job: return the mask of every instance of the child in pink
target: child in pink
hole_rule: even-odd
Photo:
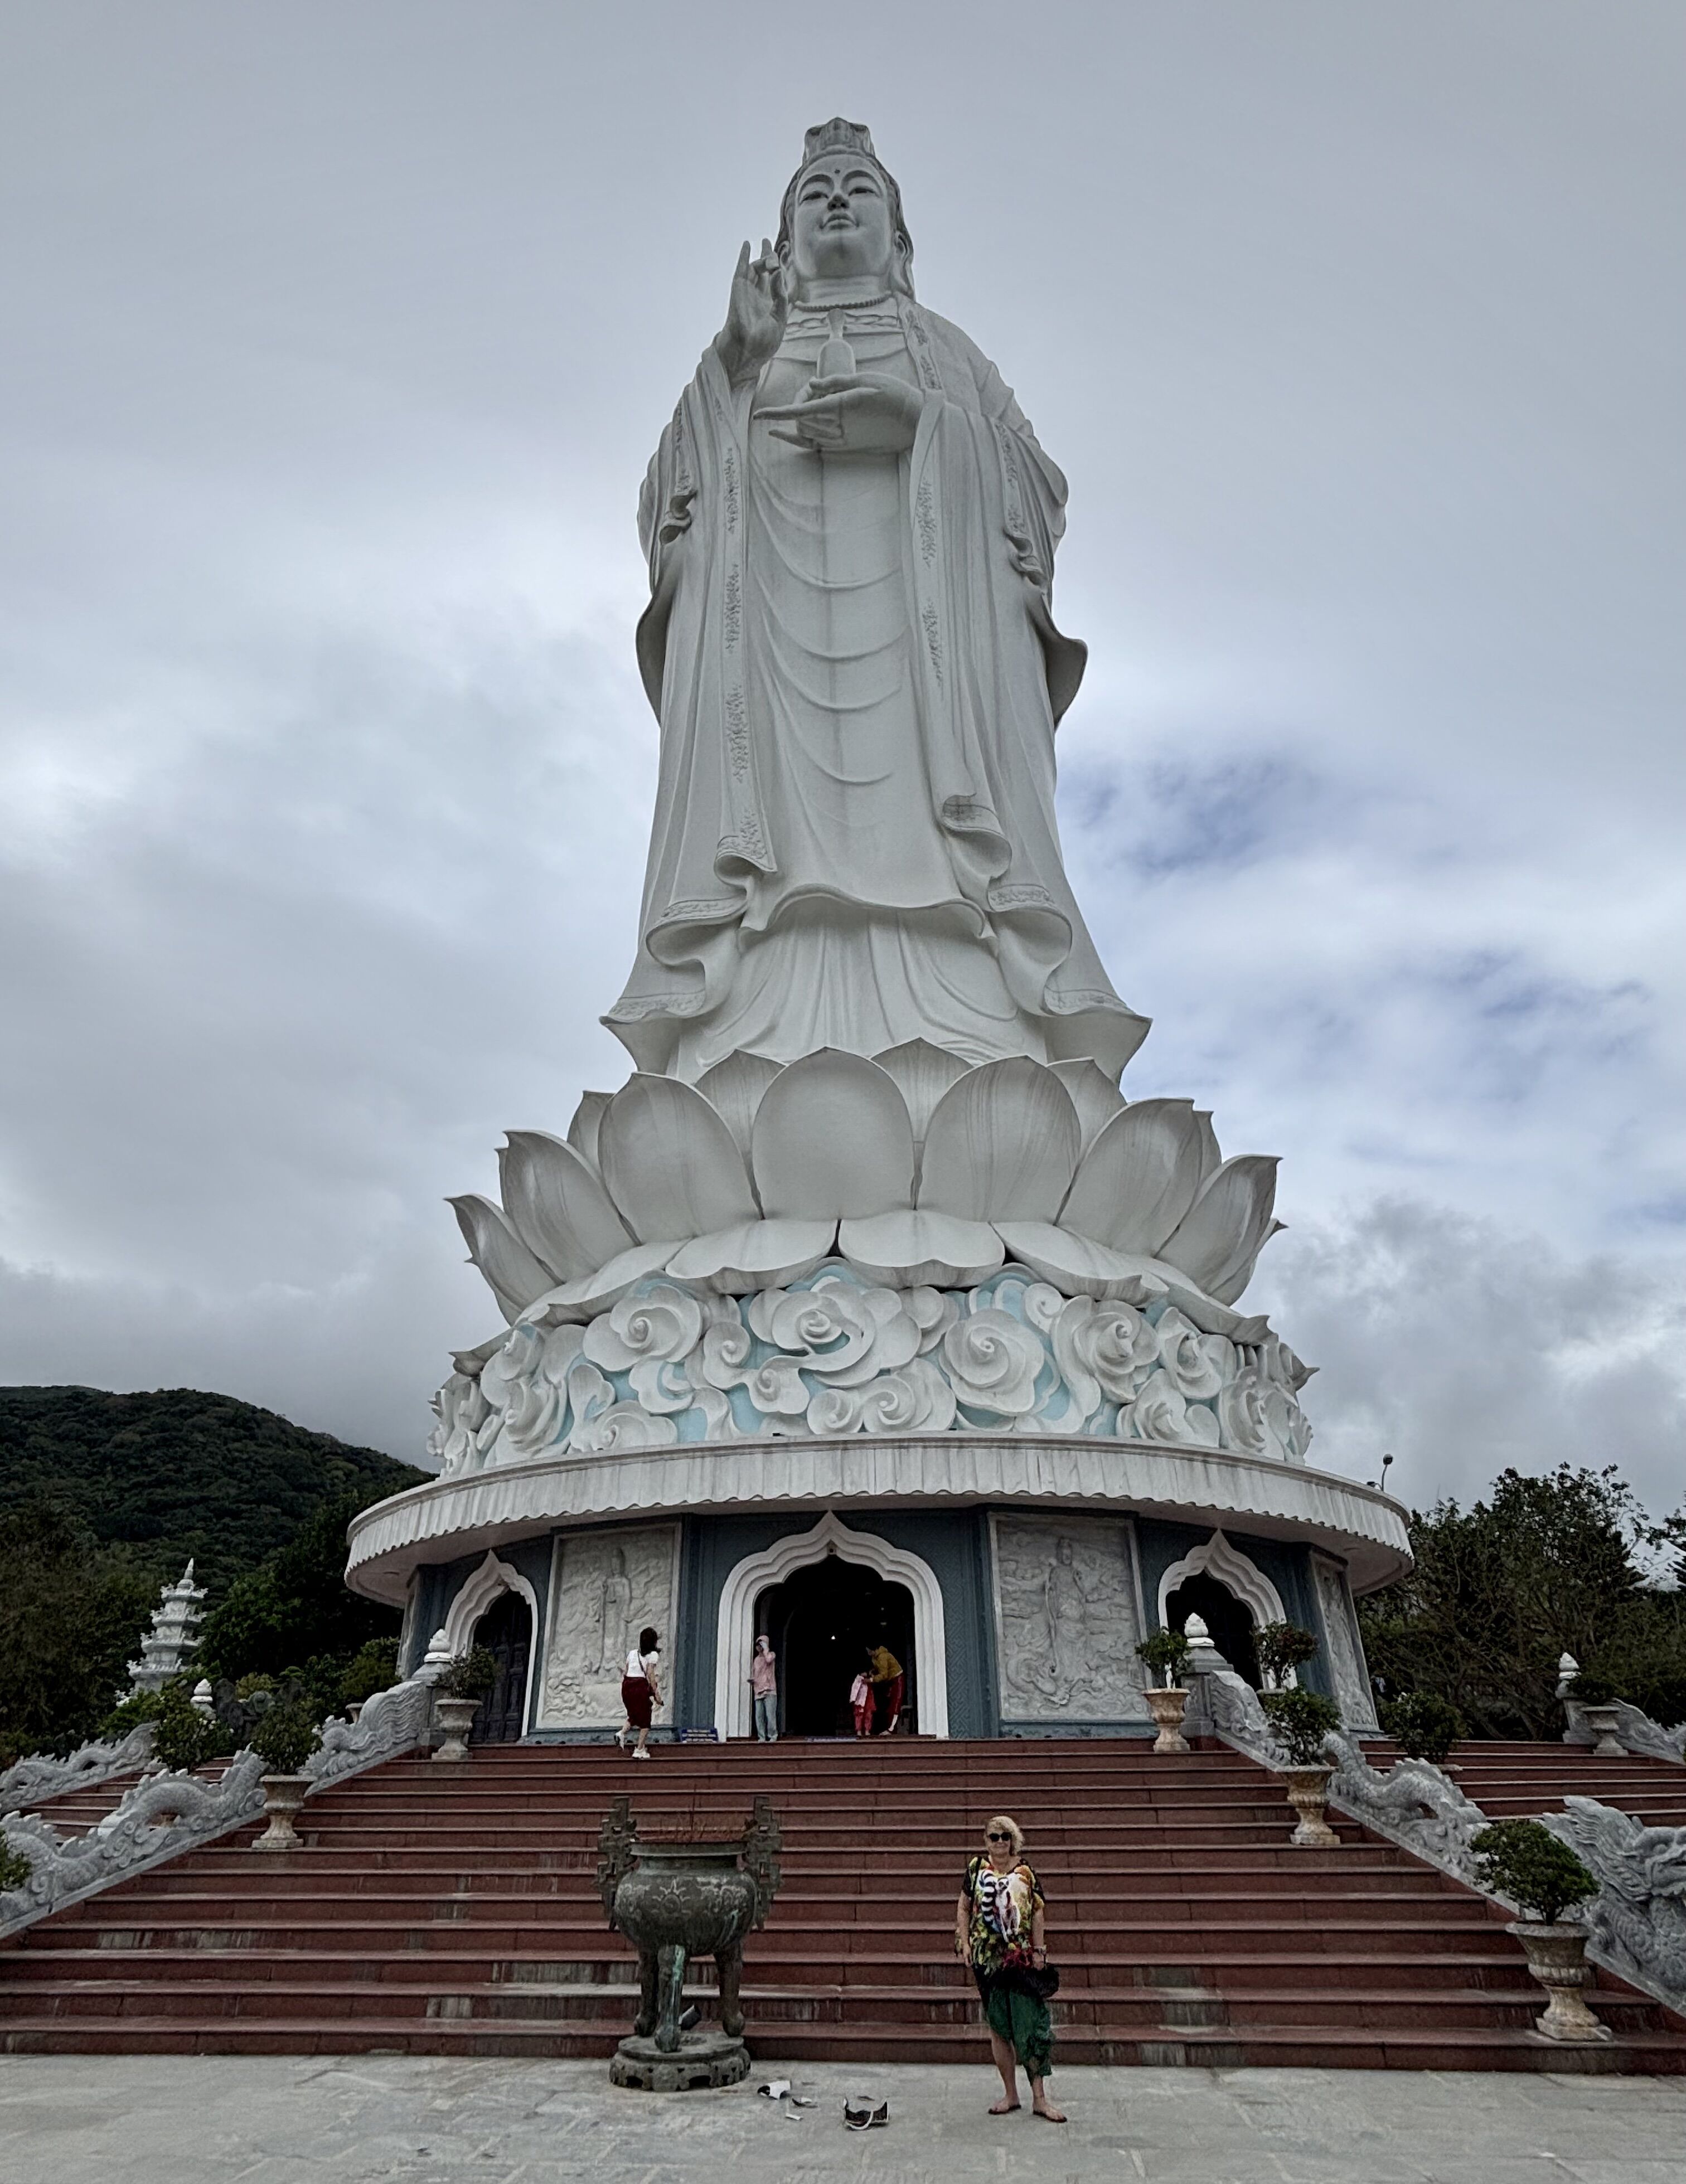
[[[857,1674],[851,1686],[850,1698],[854,1722],[854,1734],[858,1739],[871,1736],[874,1708],[874,1696],[873,1683],[868,1674],[863,1671]]]

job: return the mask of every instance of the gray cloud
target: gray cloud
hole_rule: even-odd
[[[1596,20],[1561,0],[1492,0],[1388,14],[1320,3],[1055,10],[857,8],[846,38],[766,4],[717,21],[678,6],[597,16],[505,0],[261,11],[66,3],[14,23],[0,104],[0,188],[26,213],[0,246],[0,1378],[221,1385],[413,1457],[443,1353],[494,1324],[440,1199],[490,1182],[501,1127],[562,1124],[582,1087],[619,1082],[625,1061],[597,1022],[630,958],[656,745],[629,649],[643,581],[630,513],[653,439],[715,322],[738,240],[768,231],[804,123],[840,109],[868,119],[907,194],[922,293],[996,355],[1074,484],[1058,608],[1092,648],[1089,683],[1062,733],[1063,811],[1072,872],[1121,991],[1157,1021],[1125,1089],[1196,1094],[1231,1148],[1281,1150],[1287,1234],[1267,1254],[1258,1291],[1323,1374],[1309,1391],[1321,1458],[1367,1474],[1390,1446],[1416,1499],[1565,1454],[1618,1455],[1660,1505],[1678,1498],[1678,1382],[1664,1333],[1683,1259],[1678,687],[1679,288],[1661,208],[1679,199],[1675,12],[1638,3]]]

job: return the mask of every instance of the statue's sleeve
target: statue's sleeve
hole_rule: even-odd
[[[662,433],[639,492],[639,536],[647,562],[651,599],[639,625],[637,649],[641,671],[651,706],[660,716],[663,660],[667,626],[678,581],[681,543],[690,529],[697,493],[697,476],[687,410],[695,398],[689,389]]]
[[[995,365],[974,349],[977,394],[980,410],[995,428],[1003,461],[1007,528],[1020,572],[1041,592],[1051,593],[1055,553],[1064,530],[1068,488],[1064,475],[1042,449],[1027,418]]]
[[[994,364],[957,329],[954,330],[971,371],[976,413],[993,440],[999,479],[1000,520],[1013,569],[1024,582],[1030,618],[1043,648],[1050,699],[1056,722],[1068,709],[1081,682],[1087,648],[1060,632],[1052,617],[1052,594],[1055,554],[1064,531],[1067,484],[1064,473],[1042,449],[1025,415]]]

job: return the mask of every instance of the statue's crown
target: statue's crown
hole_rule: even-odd
[[[869,131],[865,125],[835,116],[828,122],[810,128],[805,132],[804,164],[832,151],[852,151],[862,154],[878,164]]]

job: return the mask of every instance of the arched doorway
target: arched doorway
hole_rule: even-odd
[[[782,1735],[825,1737],[852,1735],[849,1690],[869,1646],[883,1643],[902,1664],[906,1680],[900,1726],[907,1734],[918,1728],[913,1597],[907,1588],[866,1566],[835,1553],[791,1573],[786,1580],[760,1593],[755,1605],[756,1630],[768,1635],[779,1662],[779,1718]]]
[[[1190,1613],[1203,1618],[1214,1645],[1246,1682],[1257,1690],[1262,1681],[1253,1637],[1254,1622],[1252,1610],[1222,1582],[1204,1570],[1187,1575],[1168,1596],[1165,1603],[1165,1628],[1180,1631]]]
[[[526,1601],[512,1591],[505,1591],[478,1620],[472,1631],[472,1644],[488,1648],[497,1665],[497,1679],[476,1714],[470,1733],[471,1743],[488,1744],[518,1741],[524,1733],[533,1622]]]

